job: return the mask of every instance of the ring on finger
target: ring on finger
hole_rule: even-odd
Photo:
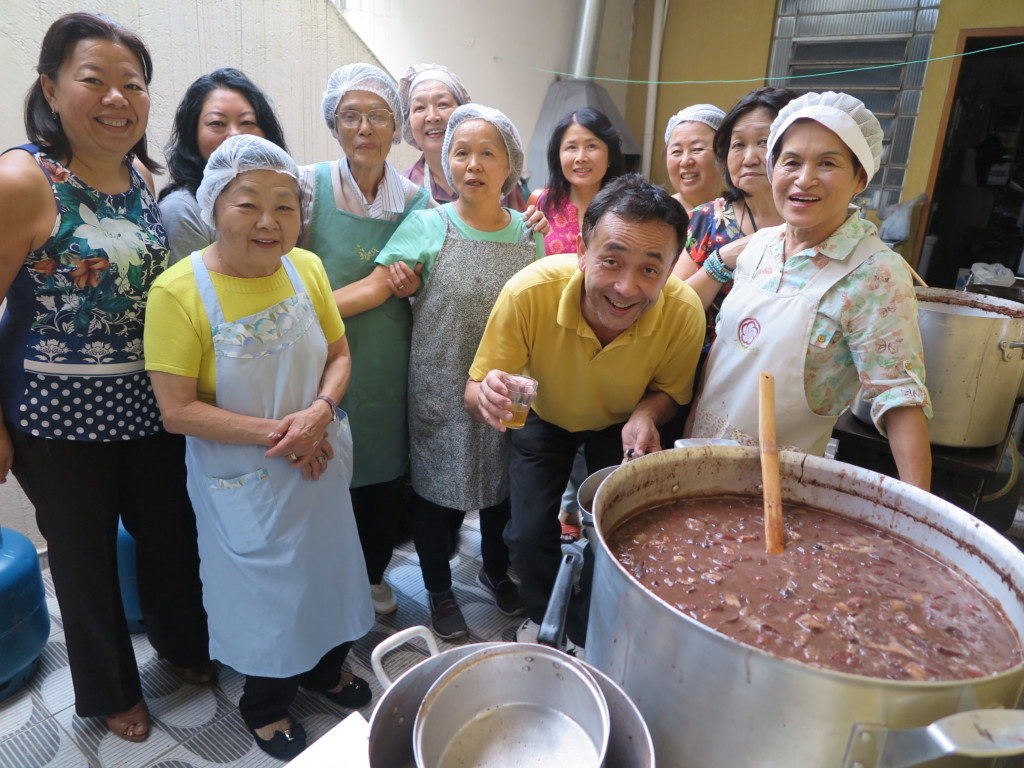
[[[288,454],[288,459],[289,457],[292,461],[296,461],[300,458],[293,452],[292,452]]]
[[[321,464],[325,463],[327,459],[326,458],[326,457],[321,455],[316,458],[317,462]]]

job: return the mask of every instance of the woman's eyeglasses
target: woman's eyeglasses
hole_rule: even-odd
[[[351,129],[360,127],[363,117],[367,118],[371,126],[380,128],[391,124],[394,117],[394,112],[386,109],[374,109],[367,112],[362,112],[355,110],[344,110],[336,113],[336,122],[344,128]]]

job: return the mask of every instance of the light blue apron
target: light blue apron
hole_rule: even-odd
[[[246,675],[283,678],[309,671],[327,651],[346,641],[358,639],[372,627],[374,613],[348,489],[352,470],[352,442],[347,416],[327,427],[335,455],[318,481],[307,481],[285,458],[265,459],[265,446],[219,443],[187,437],[188,490],[196,511],[204,604],[209,617],[210,656]],[[328,347],[315,311],[294,266],[286,256],[282,260],[296,295],[239,321],[227,322],[200,254],[191,255],[197,285],[212,329],[216,369],[216,405],[236,413],[275,419],[305,408],[316,397]]]

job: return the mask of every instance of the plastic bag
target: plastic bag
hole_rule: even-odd
[[[1013,286],[1015,282],[1015,276],[1014,272],[1003,264],[990,264],[981,262],[972,264],[970,282],[973,284],[980,284],[1000,286]]]
[[[925,201],[926,197],[923,193],[913,199],[884,208],[878,213],[882,223],[879,232],[879,237],[889,245],[894,245],[910,239],[912,213],[914,208]]]

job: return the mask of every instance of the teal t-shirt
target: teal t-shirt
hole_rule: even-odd
[[[419,263],[424,264],[421,279],[425,285],[445,238],[445,222],[438,209],[427,209],[411,212],[394,233],[375,260],[378,264],[389,266],[400,260],[412,267]],[[510,243],[518,242],[521,238],[525,224],[522,214],[514,210],[506,209],[510,214],[510,223],[503,228],[495,231],[483,231],[470,227],[458,215],[453,204],[449,203],[442,206],[461,235],[470,240]],[[534,232],[536,259],[544,258],[545,252],[543,236]]]

